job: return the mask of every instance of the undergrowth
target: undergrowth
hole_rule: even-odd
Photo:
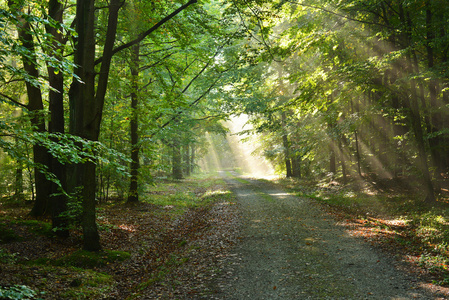
[[[180,240],[160,239],[165,234],[174,229],[169,226],[191,211],[206,209],[214,202],[233,202],[233,194],[226,189],[225,183],[218,177],[197,177],[178,181],[156,180],[156,184],[146,187],[146,191],[140,195],[141,202],[130,206],[123,201],[119,202],[115,199],[105,200],[97,207],[98,225],[105,250],[100,252],[89,252],[80,250],[82,237],[79,227],[72,231],[70,241],[57,240],[48,219],[33,220],[28,215],[30,207],[24,201],[1,206],[3,212],[0,216],[0,270],[8,275],[0,279],[0,299],[95,299],[103,297],[109,293],[117,293],[118,273],[126,273],[125,267],[130,264],[137,274],[145,274],[132,279],[133,288],[120,293],[129,294],[132,290],[140,294],[141,290],[164,280],[168,276],[175,276],[178,268],[186,262],[183,252],[190,251],[185,235]],[[152,261],[149,268],[137,264],[131,259],[140,255],[146,255],[146,261]],[[50,249],[34,247],[41,242],[51,245]],[[153,234],[158,240],[152,244]],[[178,228],[183,232],[186,226]],[[192,232],[198,229],[191,227]],[[158,230],[152,229],[154,224]],[[199,225],[198,230],[204,228]]]

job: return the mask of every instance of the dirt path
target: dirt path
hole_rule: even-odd
[[[248,179],[243,180],[230,177],[222,173],[236,195],[242,216],[242,221],[240,241],[234,249],[218,282],[220,293],[215,295],[217,299],[445,299],[417,287],[421,283],[416,279],[395,269],[397,263],[356,238],[352,237],[327,214],[309,200],[290,195],[268,184]]]

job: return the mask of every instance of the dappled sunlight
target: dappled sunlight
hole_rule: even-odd
[[[122,224],[118,226],[120,229],[130,232],[135,232],[137,231],[135,227],[136,226],[126,224]]]
[[[290,196],[290,194],[288,193],[267,193],[271,196],[279,196],[283,197]]]
[[[361,218],[349,220],[345,220],[339,223],[339,224],[349,228],[347,228],[348,233],[352,236],[357,236],[362,237],[369,240],[382,237],[386,238],[394,238],[398,235],[400,230],[407,226],[406,221],[401,219],[385,219],[368,217],[370,218],[362,219]]]
[[[382,162],[379,158],[359,136],[358,142],[358,146],[360,154],[364,158],[365,162],[361,164],[361,173],[370,172],[375,172],[381,178],[391,179],[394,177],[392,173],[388,170],[387,171],[386,165],[390,165],[396,160],[395,155],[390,155],[386,158],[389,162]],[[333,150],[337,153],[339,157],[343,157],[346,165],[347,163],[346,170],[350,176],[354,176],[357,180],[361,177],[353,171],[356,170],[350,165],[359,163],[354,160],[348,147],[344,147],[343,150],[335,145],[336,143],[332,141],[332,146]]]
[[[209,190],[205,192],[203,196],[204,197],[219,195],[227,195],[231,193],[230,191],[224,190]]]

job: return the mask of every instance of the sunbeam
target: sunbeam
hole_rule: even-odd
[[[199,161],[199,165],[202,170],[206,172],[212,172],[221,170],[223,168],[218,155],[215,144],[210,134],[211,133],[206,132],[206,139],[208,143],[208,150],[205,156]]]
[[[226,137],[235,160],[237,168],[247,175],[255,177],[265,177],[263,178],[274,176],[274,171],[270,163],[264,158],[258,155],[257,151],[261,146],[257,140],[257,136],[244,133],[242,131],[251,129],[251,125],[247,123],[248,121],[248,116],[244,115],[232,117],[230,121],[225,125],[229,128],[230,132]]]

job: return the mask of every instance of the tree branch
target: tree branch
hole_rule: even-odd
[[[224,116],[228,115],[226,114],[217,114],[219,115],[206,116],[199,118],[195,118],[191,120],[198,121],[202,121],[210,119],[221,118]]]
[[[233,64],[227,69],[221,72],[220,73],[216,80],[209,86],[207,90],[202,93],[199,97],[188,105],[188,107],[193,107],[207,95],[217,83],[221,78],[222,75],[232,69],[236,65],[238,61],[237,61]],[[168,121],[158,128],[158,131],[157,131],[153,133],[149,136],[150,139],[168,125],[175,120],[182,114],[183,114],[184,110],[179,110],[176,114],[171,117]]]
[[[345,19],[356,22],[365,24],[378,26],[386,28],[393,29],[395,29],[385,24],[377,23],[375,22],[365,21],[349,17],[347,15],[343,15],[334,11],[318,6],[306,4],[299,2],[291,0],[287,0],[287,2],[301,6],[315,9],[323,11],[327,13],[332,14]]]
[[[150,69],[158,65],[159,64],[160,64],[166,59],[173,55],[175,53],[170,53],[168,54],[161,59],[156,62],[154,62],[154,63],[150,65],[142,66],[139,70],[140,72],[145,70]]]
[[[28,108],[27,105],[23,104],[9,96],[5,94],[1,93],[0,92],[0,97],[4,97],[5,98],[11,102],[16,105],[24,108]]]
[[[165,17],[153,26],[148,30],[138,35],[136,39],[132,41],[122,45],[112,50],[112,55],[114,55],[119,52],[130,47],[139,43],[146,37],[156,30],[168,21],[192,4],[196,4],[198,0],[190,0],[185,4],[180,7],[167,16]],[[95,61],[95,64],[98,64],[102,62],[103,58],[102,56]]]

